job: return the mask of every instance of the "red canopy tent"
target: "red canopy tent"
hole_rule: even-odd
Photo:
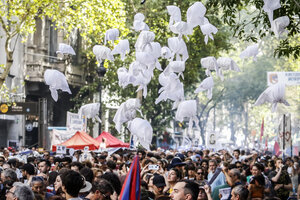
[[[102,142],[102,138],[105,138],[106,142],[106,147],[108,148],[123,147],[127,147],[128,149],[129,145],[128,143],[125,143],[113,136],[109,133],[107,132],[103,132],[95,139],[100,143]]]
[[[65,146],[68,148],[74,148],[75,150],[84,149],[85,146],[88,146],[89,148],[89,150],[94,150],[99,149],[99,142],[86,133],[82,131],[77,131],[70,139],[58,145],[60,145]],[[52,147],[52,151],[56,151],[56,147],[57,145],[53,145]]]

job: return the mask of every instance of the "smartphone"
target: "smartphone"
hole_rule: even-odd
[[[158,170],[159,168],[159,166],[157,165],[149,165],[148,168],[150,170]]]

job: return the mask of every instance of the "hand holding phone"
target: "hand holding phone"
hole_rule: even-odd
[[[159,168],[159,166],[157,165],[149,165],[148,168],[148,170],[158,170]]]

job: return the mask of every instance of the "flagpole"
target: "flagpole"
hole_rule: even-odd
[[[283,116],[283,159],[285,159],[285,113]]]

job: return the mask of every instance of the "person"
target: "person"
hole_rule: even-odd
[[[247,200],[248,198],[249,191],[244,187],[242,185],[238,185],[240,186],[237,186],[234,188],[233,189],[231,192],[231,200]]]
[[[258,175],[253,177],[248,187],[249,193],[249,198],[259,200],[263,200],[264,198],[265,183],[265,179],[263,175]]]
[[[188,163],[190,164],[186,165],[185,170],[186,174],[185,172],[185,177],[183,178],[190,180],[196,180],[196,175],[195,171],[196,169],[194,164],[192,163]]]
[[[39,162],[38,167],[39,172],[38,176],[41,176],[45,179],[47,179],[49,175],[49,172],[51,167],[51,163],[47,160],[41,160],[41,162]]]
[[[242,160],[240,156],[240,150],[239,149],[235,149],[233,152],[233,158],[231,162],[231,164],[234,164],[238,161],[242,161]]]
[[[173,168],[168,172],[167,181],[167,187],[165,189],[165,193],[167,193],[171,194],[173,190],[175,184],[182,178],[181,173],[178,169],[174,168]]]
[[[46,188],[44,180],[44,178],[40,176],[34,176],[34,178],[33,176],[30,184],[32,191],[36,194],[40,195],[40,196],[45,198],[46,199],[47,199],[54,195],[55,194],[49,193],[51,192],[46,192],[45,188]]]
[[[90,192],[84,199],[85,200],[101,200],[108,199],[114,192],[114,190],[112,186],[107,180],[103,179],[97,179],[97,181],[94,181],[92,184],[92,188]]]
[[[189,180],[182,180],[178,182],[174,185],[173,191],[170,195],[171,199],[174,200],[183,200],[181,199],[190,200],[197,200],[198,195],[199,191],[199,187],[198,184],[193,181]]]
[[[77,172],[81,172],[80,171],[83,167],[82,163],[75,161],[76,162],[72,162],[70,166],[71,166],[71,170],[73,170]]]
[[[210,187],[207,185],[203,185],[205,186],[200,186],[199,189],[199,193],[197,199],[198,200],[212,200],[211,191]]]
[[[24,183],[28,185],[30,185],[32,178],[33,176],[34,178],[35,170],[35,169],[33,165],[28,163],[26,164],[24,164],[21,168],[22,171],[22,175],[24,179]]]
[[[216,186],[224,185],[226,183],[226,179],[224,173],[222,172],[220,172],[219,175],[218,174],[216,178],[211,184],[211,188],[213,191]],[[216,160],[209,160],[209,167],[208,182],[209,182],[214,175],[216,173],[219,173],[217,172],[216,171],[217,167],[217,163]]]
[[[61,175],[62,185],[62,189],[63,191],[66,195],[66,199],[68,200],[70,199],[74,200],[78,200],[82,199],[78,197],[80,189],[83,187],[84,183],[84,179],[81,174],[72,170],[70,170],[65,172]]]
[[[272,185],[271,182],[268,177],[264,175],[264,167],[263,165],[259,163],[256,163],[252,166],[251,171],[251,175],[247,177],[247,183],[251,184],[250,183],[255,176],[259,176],[261,175],[263,176],[265,181],[263,185],[264,185],[265,190],[264,191],[264,195],[269,197],[273,197],[275,195],[272,189]]]
[[[281,199],[286,199],[289,197],[289,193],[292,189],[292,185],[291,180],[286,170],[282,168],[284,167],[283,162],[281,158],[279,158],[275,161],[275,165],[276,169],[269,174],[269,179],[271,180],[272,184],[273,187],[275,191],[276,197],[278,197]]]
[[[13,187],[7,191],[6,195],[6,199],[9,200],[34,200],[34,195],[32,191],[28,186],[24,184],[19,182],[15,182],[13,185]]]
[[[200,184],[204,182],[208,182],[204,179],[206,179],[207,175],[205,172],[205,171],[202,167],[198,167],[196,173],[196,182],[198,182]]]
[[[163,176],[156,174],[155,173],[153,180],[153,191],[156,197],[163,196],[164,187],[166,186],[165,180]]]

